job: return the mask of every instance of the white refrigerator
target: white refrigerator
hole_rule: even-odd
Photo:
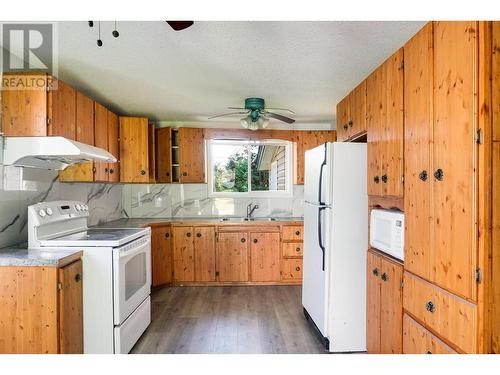
[[[359,352],[366,351],[366,256],[368,245],[367,151],[366,144],[335,142],[321,145],[305,153],[304,224],[304,236],[302,302],[305,314],[321,336],[326,348],[331,352]]]

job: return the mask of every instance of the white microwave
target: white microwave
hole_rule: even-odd
[[[403,261],[404,259],[404,213],[396,210],[372,209],[370,217],[370,246]]]

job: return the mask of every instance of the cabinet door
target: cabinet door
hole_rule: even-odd
[[[248,234],[244,232],[227,232],[229,233],[220,232],[219,237],[217,251],[219,278],[219,282],[244,282],[249,280],[248,273]]]
[[[138,183],[140,182],[145,183],[149,182],[149,143],[148,120],[145,118],[131,117],[119,117],[120,129],[120,182]]]
[[[191,281],[195,281],[194,262],[194,254],[193,231],[193,227],[172,227],[173,239],[173,250],[174,272],[174,279],[176,282]]]
[[[215,243],[215,227],[195,227],[194,230],[195,235],[194,240],[195,262],[195,280],[201,282],[207,282],[216,281],[216,266]]]
[[[105,107],[98,103],[94,101],[94,142],[95,146],[108,150],[108,111]],[[96,162],[94,165],[94,181],[100,181],[107,182],[109,178],[108,167],[108,163]]]
[[[367,94],[366,98],[367,112],[367,156],[368,160],[367,185],[368,195],[375,196],[379,196],[382,194],[381,183],[381,168],[383,164],[382,158],[381,145],[383,126],[382,127],[383,115],[385,112],[385,105],[383,85],[384,79],[384,72],[383,65],[374,71],[367,79]]]
[[[402,265],[396,263],[385,257],[381,257],[381,294],[380,299],[381,303],[380,307],[380,352],[388,354],[398,354],[402,353],[402,317],[403,313],[402,298],[402,289],[403,269]]]
[[[404,94],[403,81],[404,77],[403,60],[403,49],[401,48],[384,63],[385,79],[384,92],[386,96],[385,112],[382,123],[382,148],[379,152],[379,157],[382,161],[381,176],[382,184],[382,194],[385,196],[392,196],[403,197],[403,161],[404,115],[403,111],[404,99]]]
[[[433,183],[433,201],[434,235],[432,269],[434,273],[433,279],[437,284],[466,298],[475,298],[476,293],[474,272],[476,265],[475,191],[476,145],[474,138],[477,124],[476,117],[477,80],[478,26],[477,22],[435,22],[434,27],[434,118],[433,167],[436,177],[432,177]]]
[[[108,110],[107,113],[108,142],[108,151],[119,160],[119,125],[118,116],[114,113]],[[108,163],[109,179],[110,182],[120,182],[120,166],[119,161],[115,163]]]
[[[152,256],[152,285],[155,286],[171,283],[173,278],[173,263],[172,244],[171,227],[169,226],[152,227],[152,250],[151,248]]]
[[[432,135],[433,62],[433,42],[432,23],[429,23],[421,30],[404,46],[405,64],[404,74],[405,88],[404,96],[405,100],[405,154],[404,159],[405,169],[404,200],[405,222],[405,269],[428,279],[430,275],[429,272],[431,241],[430,243],[431,211],[430,207],[432,175],[430,157],[431,153]]]
[[[337,119],[336,123],[337,137],[339,141],[347,141],[349,137],[350,133],[349,122],[349,96],[347,96],[339,102],[337,106]]]
[[[79,260],[59,269],[59,282],[61,286],[59,293],[59,352],[65,354],[83,354],[83,314],[82,291],[82,261]]]
[[[47,136],[47,120],[48,116],[47,109],[47,83],[48,77],[44,74],[27,75],[7,74],[4,73],[2,84],[2,96],[1,100],[2,110],[2,118],[3,130],[6,136]],[[19,90],[15,88],[19,87],[18,82],[38,82],[39,89]]]
[[[204,129],[200,128],[180,128],[179,133],[180,170],[180,183],[205,183],[205,152]]]
[[[355,138],[361,134],[365,133],[367,129],[366,126],[366,79],[356,87],[349,95],[349,113],[350,115],[348,123],[349,129],[349,137]]]
[[[171,133],[171,128],[162,128],[156,129],[156,181],[159,183],[171,183],[172,181],[171,171],[172,167],[172,163],[171,158],[172,154]]]
[[[325,142],[335,142],[337,139],[337,132],[333,130],[329,131],[298,131],[299,135],[299,140],[297,146],[297,184],[304,184],[304,166],[305,152],[310,149],[314,148]]]
[[[90,145],[94,145],[94,101],[80,92],[76,92],[76,141]],[[93,163],[89,162],[70,166],[59,173],[59,181],[65,181],[92,182],[94,178],[93,173]]]
[[[292,259],[282,259],[282,280],[287,281],[293,281],[302,282],[302,269],[303,259],[296,259],[290,258]]]
[[[276,232],[270,233],[261,233],[251,233],[250,236],[251,241],[250,248],[250,263],[251,281],[280,281],[280,234]]]
[[[75,140],[76,136],[76,91],[71,87],[62,81],[54,79],[53,86],[49,92],[48,101],[48,108],[50,121],[49,126],[49,135],[54,136],[61,136],[70,139]]]
[[[404,313],[403,324],[403,354],[457,354],[457,352],[443,342],[407,315]]]
[[[381,257],[373,252],[368,251],[367,256],[367,313],[366,311],[367,319],[366,332],[367,352],[371,354],[376,354],[380,353],[380,313],[381,289],[380,291],[381,281],[380,277],[381,273]]]

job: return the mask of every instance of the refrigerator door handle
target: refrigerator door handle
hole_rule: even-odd
[[[325,142],[324,147],[325,152],[324,154],[324,158],[322,163],[320,167],[319,180],[318,197],[318,201],[319,205],[325,205],[325,202],[322,201],[322,191],[323,179],[323,175],[324,167],[326,166],[327,162],[327,145]]]
[[[328,208],[327,206],[322,206],[318,208],[318,240],[319,246],[322,252],[322,269],[324,272],[325,268],[325,246],[323,243],[323,234],[321,216],[322,211]]]

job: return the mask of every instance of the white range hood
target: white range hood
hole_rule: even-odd
[[[63,137],[55,136],[47,137],[4,137],[4,146],[3,165],[10,165],[43,169],[62,170],[70,165],[92,161],[99,162],[115,162],[118,160],[111,154],[103,149],[78,142]]]

